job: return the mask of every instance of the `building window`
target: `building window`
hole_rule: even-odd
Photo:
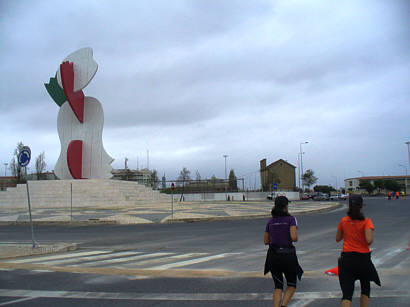
[[[349,181],[349,186],[353,186],[352,181]]]

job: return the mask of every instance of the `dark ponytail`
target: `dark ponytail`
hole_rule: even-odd
[[[347,212],[347,215],[353,220],[363,220],[366,218],[365,217],[362,212],[363,203],[363,199],[361,195],[360,195],[353,194],[349,196],[349,208]]]
[[[289,200],[284,196],[278,196],[275,200],[275,206],[272,208],[271,213],[272,217],[290,216],[290,215],[286,209],[287,204],[288,206]]]

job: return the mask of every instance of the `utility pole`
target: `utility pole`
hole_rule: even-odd
[[[5,167],[5,176],[6,178],[7,167],[8,163],[4,163]]]
[[[303,155],[302,149],[302,145],[304,144],[308,144],[310,142],[306,141],[301,143],[300,144],[300,165],[301,177],[303,177],[303,159],[302,155]],[[302,193],[304,189],[304,186],[302,183]],[[302,181],[303,183],[303,180]]]
[[[225,154],[224,156],[223,154],[223,156],[225,160],[225,197],[227,201],[227,184],[226,186],[227,181],[227,177],[226,162],[226,158],[229,156]]]

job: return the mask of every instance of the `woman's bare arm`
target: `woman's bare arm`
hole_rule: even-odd
[[[270,237],[268,232],[265,232],[264,235],[264,244],[267,245],[270,243]]]
[[[290,235],[291,239],[293,242],[297,242],[298,241],[297,230],[297,226],[290,226]]]
[[[372,244],[373,240],[373,230],[370,228],[366,228],[365,231],[365,237],[366,241],[369,246]]]
[[[343,232],[339,229],[337,229],[336,240],[336,242],[340,242],[343,238]]]

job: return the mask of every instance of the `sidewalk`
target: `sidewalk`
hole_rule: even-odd
[[[258,218],[268,218],[273,205],[271,201],[219,202],[180,202],[174,201],[173,212],[170,204],[149,204],[135,208],[73,208],[72,213],[70,209],[52,208],[32,208],[32,219],[34,225],[46,224],[69,225],[118,224],[174,223],[179,222],[190,222]],[[40,245],[33,249],[31,244],[0,244],[0,258],[12,258],[32,255],[62,252],[76,249],[76,244],[68,243],[61,243],[52,245]],[[295,201],[289,204],[289,210],[292,215],[299,215],[331,210],[342,206],[342,202]],[[1,208],[0,215],[0,225],[29,224],[29,214],[27,210],[9,208]]]

